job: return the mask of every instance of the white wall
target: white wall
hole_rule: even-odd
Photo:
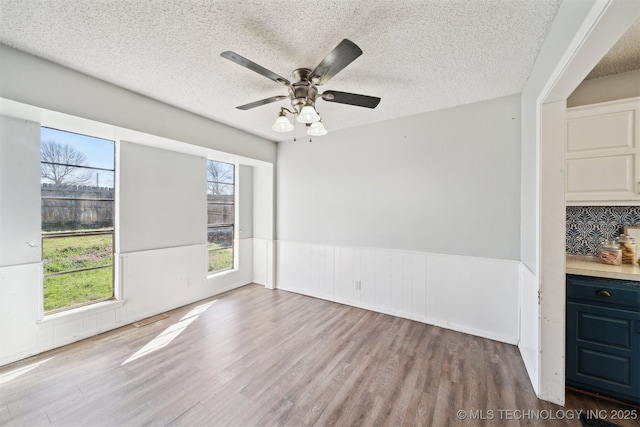
[[[537,276],[522,263],[520,263],[519,317],[519,329],[518,333],[519,337],[518,347],[526,369],[529,375],[532,386],[536,394],[540,396],[540,361],[541,357],[540,332],[540,311],[537,302],[539,299],[539,280]]]
[[[39,140],[40,130],[39,124],[18,119],[0,116],[0,248],[0,267],[40,262],[40,248],[27,245],[29,243],[40,246],[40,192],[39,188],[40,176],[39,164],[32,164],[28,161],[37,155],[39,159],[40,144]]]
[[[522,93],[522,193],[521,226],[522,293],[520,301],[521,322],[519,347],[532,384],[538,396],[562,404],[564,400],[564,378],[560,376],[553,377],[551,383],[543,381],[542,359],[549,356],[556,360],[563,358],[564,341],[556,342],[546,341],[546,347],[542,348],[542,336],[545,331],[542,326],[542,316],[540,307],[541,291],[540,255],[541,249],[541,231],[544,224],[541,214],[541,199],[544,195],[541,190],[540,131],[540,111],[542,102],[549,89],[550,82],[584,22],[596,1],[567,1],[562,3],[560,7]],[[564,292],[564,288],[556,289],[554,295],[558,292]]]
[[[236,184],[240,189],[236,209],[238,212],[238,219],[239,227],[238,235],[242,238],[253,238],[253,200],[254,196],[253,185],[254,176],[253,172],[254,168],[252,166],[244,165],[240,165],[236,173]]]
[[[273,261],[274,191],[273,161],[276,157],[276,144],[158,102],[0,45],[2,72],[0,83],[0,326],[0,365],[85,338],[185,304],[199,300],[251,282],[255,273],[265,285],[273,287]],[[114,264],[117,299],[47,316],[42,313],[42,269],[40,243],[40,125],[117,140],[116,249]],[[238,165],[237,207],[252,210],[236,217],[236,269],[207,276],[206,237],[206,156]],[[239,232],[239,228],[248,222],[258,240]],[[26,242],[34,242],[39,247],[28,247]]]
[[[619,74],[592,79],[583,81],[567,99],[567,107],[572,107],[610,101],[635,97],[640,97],[640,69]]]
[[[28,351],[37,345],[37,329],[35,321],[38,315],[38,292],[41,288],[40,209],[40,162],[30,162],[34,157],[39,159],[40,141],[40,129],[37,123],[0,116],[0,326],[0,366],[3,361],[3,357],[9,354],[20,354]],[[29,248],[27,241],[37,246]]]
[[[259,167],[254,167],[253,172],[253,258],[254,262],[253,281],[271,289],[275,287],[275,234],[274,230],[275,218],[275,172],[272,164],[263,164]]]
[[[515,260],[519,259],[520,161],[520,101],[517,95],[332,133],[309,143],[305,141],[280,143],[278,153],[278,239],[329,245],[386,248]]]
[[[202,157],[123,141],[118,143],[117,165],[115,282],[117,299],[43,317],[42,308],[42,270],[40,250],[40,180],[39,125],[32,122],[2,116],[0,170],[16,174],[2,179],[1,204],[12,208],[2,211],[2,233],[3,257],[9,261],[0,267],[0,324],[12,326],[0,328],[0,365],[14,360],[87,337],[251,282],[253,274],[253,241],[252,237],[236,239],[237,261],[235,270],[208,276],[206,249],[206,160]],[[241,171],[238,181],[238,200],[252,199],[253,175],[244,176],[245,167]],[[271,188],[271,182],[258,183],[258,188]],[[261,162],[253,161],[251,168],[262,169]],[[31,248],[24,243],[30,239],[39,247]],[[16,256],[3,256],[15,249]]]
[[[510,343],[516,343],[518,326],[520,165],[520,98],[517,95],[333,133],[310,142],[280,142],[278,153],[278,208],[277,287],[443,326]]]
[[[526,267],[538,277],[539,261],[540,220],[539,212],[540,196],[539,188],[540,172],[539,148],[540,128],[540,106],[548,89],[549,82],[567,51],[597,0],[574,1],[563,1],[558,11],[522,93],[522,197],[521,220],[521,258]]]
[[[118,238],[116,240],[116,252],[124,253],[205,243],[206,227],[206,158],[193,156],[129,142],[121,141],[118,168],[119,179],[117,217]]]
[[[267,162],[274,162],[276,154],[275,143],[239,130],[138,94],[0,44],[0,62],[2,66],[2,74],[0,80],[0,97],[33,106],[135,131],[196,145]]]

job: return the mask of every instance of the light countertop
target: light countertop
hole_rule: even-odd
[[[623,264],[619,266],[605,264],[601,262],[598,257],[583,256],[575,255],[566,255],[566,273],[569,274],[598,277],[626,280],[640,281],[640,265]]]

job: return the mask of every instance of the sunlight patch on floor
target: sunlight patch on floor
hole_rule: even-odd
[[[54,358],[53,356],[49,358],[26,366],[21,367],[0,375],[0,384],[7,383],[16,378],[36,368]]]
[[[218,300],[216,300],[200,305],[194,308],[177,322],[166,329],[151,341],[122,363],[120,367],[126,364],[165,347],[178,336],[194,321],[213,304]]]

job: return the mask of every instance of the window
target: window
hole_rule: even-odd
[[[234,178],[234,165],[217,161],[207,160],[207,219],[208,263],[208,272],[215,272],[233,268],[234,260],[233,242],[234,238],[234,189],[235,185]]]
[[[115,142],[111,141],[49,128],[41,127],[41,199],[42,221],[42,253],[44,276],[44,312],[50,313],[113,298],[114,193],[115,163]]]

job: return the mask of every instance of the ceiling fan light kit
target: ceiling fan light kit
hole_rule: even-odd
[[[300,111],[297,115],[297,121],[301,123],[310,124],[320,121],[320,117],[313,106],[309,105],[305,105]]]
[[[272,130],[276,131],[277,132],[288,132],[294,130],[294,126],[287,118],[284,112],[282,111],[281,111],[273,126],[272,125]]]
[[[236,107],[242,110],[246,110],[286,99],[290,99],[293,111],[282,107],[277,119],[272,128],[275,132],[288,132],[294,130],[295,126],[287,119],[286,112],[294,114],[297,122],[304,123],[308,127],[307,134],[311,136],[322,136],[328,133],[321,121],[320,117],[315,108],[315,101],[320,98],[326,101],[370,108],[376,108],[381,98],[344,92],[329,91],[319,94],[317,87],[326,83],[340,71],[362,54],[362,50],[354,43],[344,38],[318,65],[315,69],[301,68],[294,70],[292,74],[296,81],[292,82],[285,78],[232,51],[221,52],[222,57],[264,76],[275,82],[288,88],[288,96],[275,96]]]
[[[307,134],[311,136],[322,136],[327,134],[328,132],[324,126],[321,121],[319,121],[310,125],[310,126],[307,131]]]

